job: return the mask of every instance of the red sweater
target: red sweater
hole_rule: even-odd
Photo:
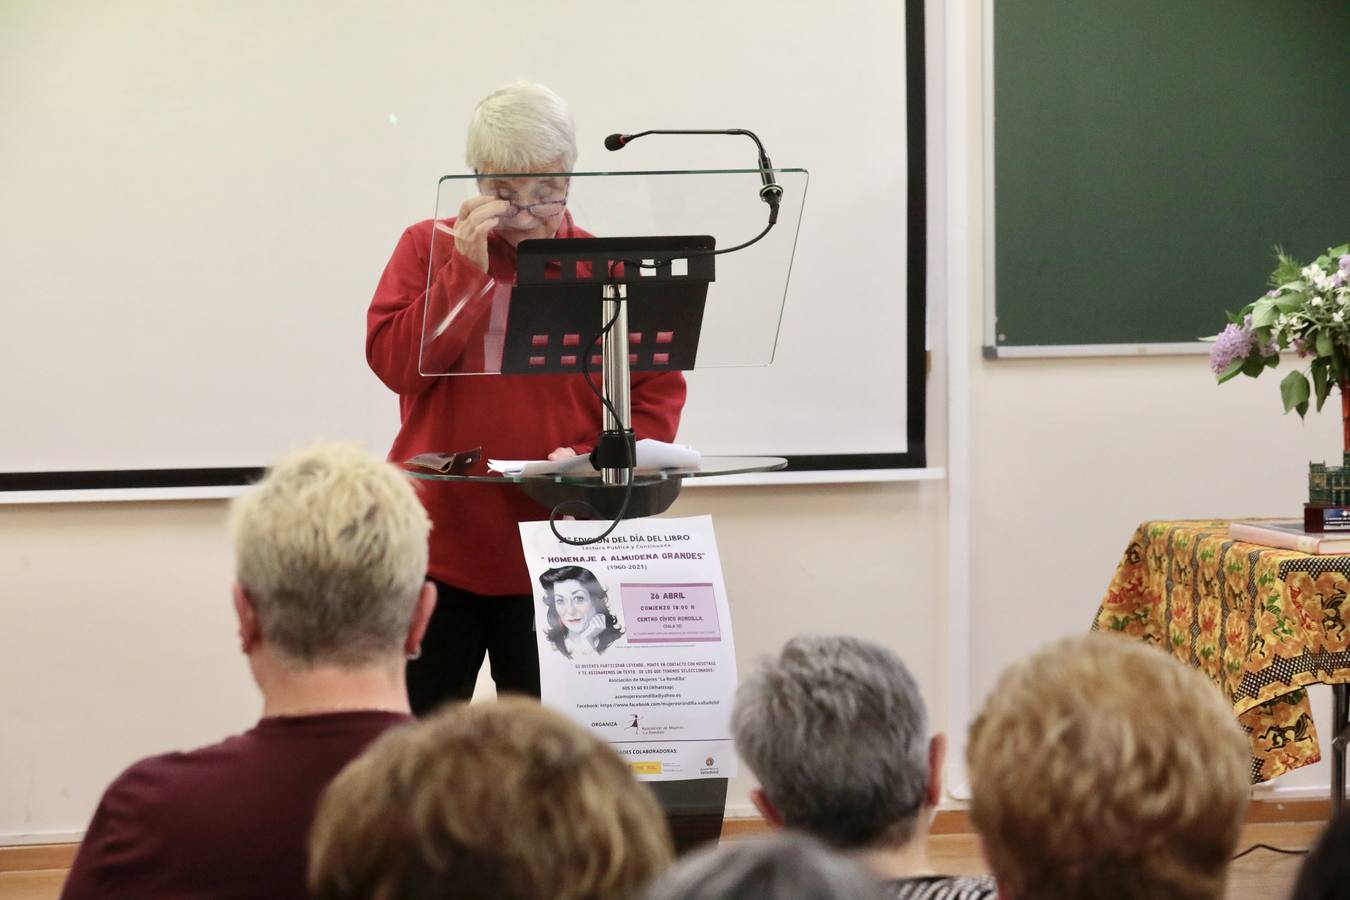
[[[493,316],[494,295],[500,320],[505,287],[515,283],[515,248],[493,235],[489,240],[489,273],[485,273],[458,252],[448,253],[428,289],[427,278],[433,222],[428,219],[405,230],[379,282],[368,314],[366,352],[371,369],[400,399],[401,426],[388,457],[398,463],[424,452],[446,452],[482,446],[485,458],[541,459],[560,446],[588,453],[601,427],[600,402],[580,375],[507,376],[497,375],[425,376],[419,372],[419,358],[425,355],[425,371],[482,371],[484,335]],[[549,512],[512,486],[419,481],[419,491],[432,522],[429,574],[442,582],[482,595],[532,594],[516,523],[547,518]],[[634,373],[631,391],[632,426],[638,437],[673,441],[686,393],[683,375],[674,373]],[[423,344],[423,320],[437,322],[462,304],[448,328]],[[557,237],[585,237],[567,215]],[[438,259],[452,246],[453,237],[442,231],[436,241]]]

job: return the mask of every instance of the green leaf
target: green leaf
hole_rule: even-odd
[[[1253,352],[1252,354],[1242,359],[1241,371],[1250,377],[1254,378],[1260,375],[1265,368],[1262,358]]]
[[[1334,352],[1334,343],[1329,333],[1325,331],[1319,331],[1316,337],[1315,346],[1316,352],[1319,357],[1331,357]]]
[[[1282,248],[1277,246],[1274,251],[1278,262],[1276,269],[1272,272],[1270,283],[1274,287],[1280,287],[1299,278],[1301,268],[1301,264],[1286,254]]]
[[[1316,408],[1320,413],[1329,394],[1331,386],[1328,372],[1329,362],[1325,359],[1317,359],[1312,363],[1311,370],[1316,400]]]
[[[1296,410],[1302,418],[1305,415],[1308,407],[1310,392],[1310,386],[1307,378],[1299,371],[1292,371],[1280,383],[1281,395],[1286,415],[1290,410]]]
[[[1275,302],[1272,298],[1264,298],[1255,303],[1252,312],[1252,328],[1265,328],[1274,325],[1279,315]]]
[[[1222,384],[1230,380],[1235,377],[1243,371],[1244,360],[1239,359],[1234,361],[1222,372],[1217,377],[1217,383]]]

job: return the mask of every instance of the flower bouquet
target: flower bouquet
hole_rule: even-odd
[[[1301,359],[1310,360],[1306,376],[1300,369],[1289,373],[1279,384],[1285,412],[1293,410],[1304,416],[1314,395],[1320,412],[1333,385],[1340,387],[1344,397],[1350,398],[1350,284],[1350,243],[1332,248],[1305,267],[1277,248],[1278,264],[1270,278],[1271,288],[1265,295],[1229,317],[1231,322],[1214,340],[1209,362],[1220,384],[1241,373],[1253,377],[1278,365],[1280,350],[1293,350]]]
[[[1308,375],[1299,369],[1288,374],[1279,384],[1285,412],[1293,410],[1304,416],[1314,395],[1320,412],[1334,384],[1341,390],[1343,465],[1335,468],[1318,462],[1309,465],[1309,499],[1304,505],[1304,532],[1350,531],[1350,243],[1332,248],[1305,267],[1277,248],[1278,265],[1270,277],[1271,290],[1230,317],[1230,323],[1214,340],[1209,362],[1220,384],[1242,373],[1254,377],[1278,365],[1280,350],[1291,350],[1308,363]]]

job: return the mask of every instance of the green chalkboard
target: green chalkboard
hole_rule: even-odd
[[[1263,293],[1276,243],[1303,260],[1350,239],[1350,0],[989,0],[994,3],[994,310],[986,331],[995,351],[1029,348],[1186,342],[1221,329],[1226,310],[1235,310]]]

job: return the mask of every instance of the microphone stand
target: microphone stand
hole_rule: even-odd
[[[613,323],[603,335],[602,354],[603,382],[603,430],[590,456],[592,466],[598,470],[605,485],[623,486],[630,483],[635,462],[635,436],[631,424],[630,369],[627,293],[625,284],[611,282],[602,286],[602,320]]]

